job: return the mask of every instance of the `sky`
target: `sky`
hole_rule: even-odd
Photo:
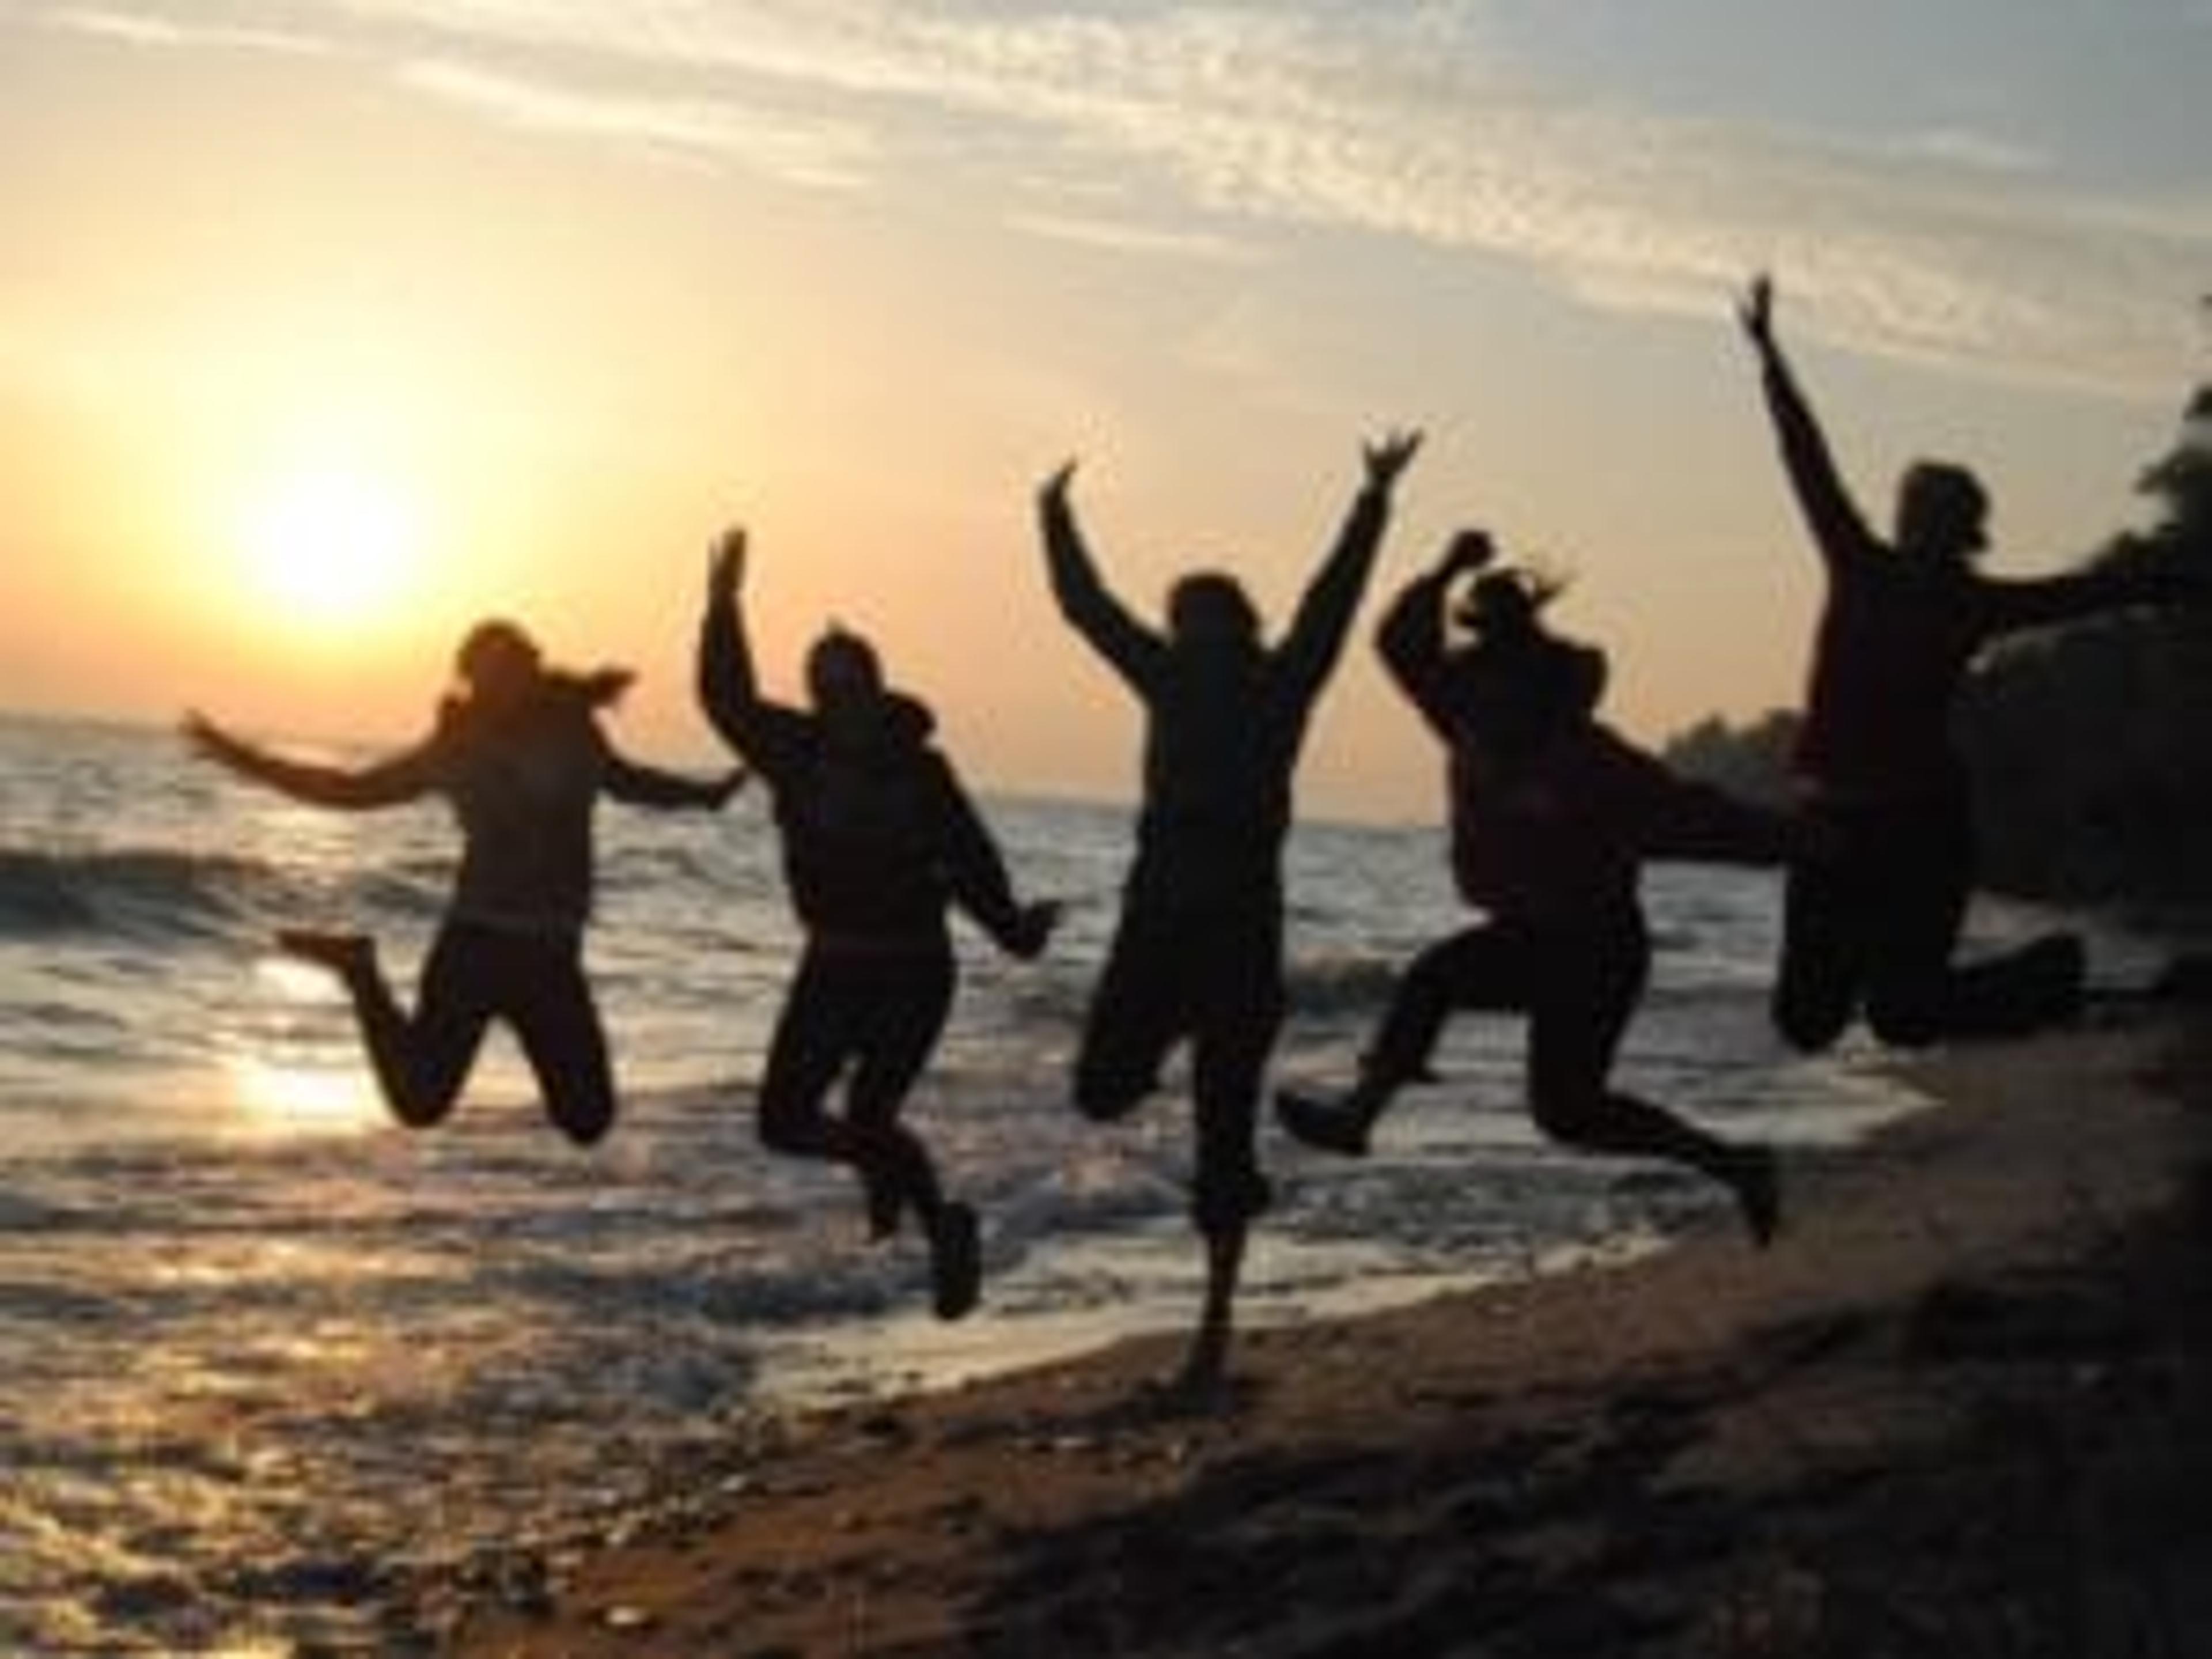
[[[1401,427],[1425,432],[1360,626],[1313,727],[1300,801],[1315,816],[1419,822],[1440,811],[1439,760],[1365,642],[1389,591],[1468,524],[1572,579],[1557,621],[1611,654],[1607,717],[1639,741],[1795,702],[1819,593],[1814,562],[1781,479],[1732,306],[1753,271],[1774,274],[1779,328],[1870,515],[1915,455],[1965,461],[1991,486],[1996,572],[2053,569],[2143,515],[2135,477],[2168,443],[2212,334],[2212,0],[1312,0],[1188,6],[1159,0],[148,0],[93,5],[0,0],[0,706],[161,720],[193,706],[264,735],[404,742],[424,731],[460,633],[488,614],[520,619],[558,660],[641,671],[616,735],[638,757],[687,764],[715,756],[689,684],[707,546],[726,524],[751,534],[748,604],[768,690],[794,696],[805,645],[832,618],[875,638],[895,678],[931,702],[955,763],[981,788],[1127,799],[1136,779],[1136,710],[1053,611],[1033,526],[1036,484],[1073,457],[1075,506],[1109,581],[1144,615],[1188,568],[1232,569],[1279,626],[1350,503],[1364,441]]]

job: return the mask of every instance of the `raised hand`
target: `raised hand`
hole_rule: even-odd
[[[1048,508],[1064,508],[1068,490],[1079,463],[1072,457],[1048,477],[1039,487],[1038,500],[1041,506]]]
[[[1371,441],[1362,446],[1368,488],[1386,494],[1418,450],[1423,439],[1419,430],[1394,431],[1378,441]]]
[[[747,533],[742,526],[732,526],[718,537],[711,550],[708,580],[709,598],[735,597],[743,584],[747,553]]]
[[[1439,563],[1439,573],[1448,577],[1479,572],[1492,563],[1497,550],[1488,532],[1480,528],[1467,528],[1457,532],[1448,541]]]
[[[1775,348],[1772,324],[1773,285],[1770,276],[1762,271],[1753,276],[1738,303],[1738,319],[1746,335],[1762,353],[1771,352]]]
[[[179,732],[192,751],[199,757],[228,766],[236,766],[246,747],[198,710],[190,710],[180,719]]]

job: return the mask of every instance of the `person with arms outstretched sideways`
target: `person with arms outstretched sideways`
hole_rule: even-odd
[[[1182,576],[1169,594],[1164,634],[1139,621],[1107,589],[1078,528],[1069,496],[1072,461],[1045,481],[1037,501],[1052,590],[1064,618],[1113,669],[1144,707],[1146,720],[1137,845],[1109,953],[1091,1003],[1075,1070],[1075,1104],[1095,1121],[1121,1118],[1152,1091],[1170,1048],[1189,1039],[1196,1146],[1192,1217],[1206,1249],[1206,1299],[1178,1386],[1200,1394],[1220,1382],[1230,1342],[1233,1303],[1250,1223],[1270,1201],[1255,1148],[1259,1094],[1284,1012],[1282,848],[1292,818],[1292,776],[1315,702],[1337,662],[1387,528],[1394,486],[1420,443],[1411,433],[1367,446],[1363,487],[1282,641],[1269,647],[1243,587],[1229,574],[1206,570]]]
[[[1719,1181],[1735,1198],[1754,1242],[1766,1244],[1778,1223],[1778,1186],[1771,1149],[1722,1139],[1608,1081],[1619,1045],[1648,982],[1651,946],[1638,889],[1642,863],[1655,856],[1771,865],[1801,849],[1808,838],[1796,823],[1678,777],[1594,718],[1607,672],[1601,653],[1551,631],[1541,614],[1558,588],[1524,568],[1494,568],[1487,535],[1467,531],[1452,538],[1433,568],[1402,589],[1378,629],[1377,647],[1392,678],[1447,747],[1453,872],[1462,896],[1486,918],[1422,951],[1401,976],[1354,1088],[1334,1101],[1286,1089],[1277,1095],[1277,1115],[1287,1130],[1310,1146],[1356,1156],[1366,1152],[1373,1127],[1401,1087],[1428,1077],[1429,1059],[1448,1017],[1464,1009],[1528,1013],[1527,1097],[1535,1123],[1550,1139],[1584,1152],[1666,1158]],[[1472,631],[1467,642],[1447,643],[1454,616]],[[1464,602],[1451,598],[1463,579],[1471,579]]]
[[[1011,955],[1029,960],[1043,951],[1058,917],[1054,903],[1017,902],[1000,851],[950,764],[930,739],[935,720],[925,705],[887,686],[875,650],[861,636],[832,627],[811,645],[805,665],[811,708],[785,706],[761,695],[739,602],[748,551],[744,532],[730,530],[713,551],[697,660],[698,697],[712,725],[770,787],[789,895],[805,933],[805,949],[776,1025],[757,1102],[759,1135],[771,1151],[849,1164],[860,1176],[872,1233],[892,1237],[911,1210],[930,1244],[935,1312],[958,1319],[976,1304],[981,1275],[979,1224],[972,1206],[945,1196],[931,1154],[900,1117],[905,1099],[937,1045],[952,1004],[957,975],[946,912],[955,903]],[[842,1114],[824,1109],[825,1097],[848,1071]]]
[[[2081,1002],[2086,957],[2077,937],[2057,932],[1967,966],[1953,963],[1976,872],[1968,775],[1949,728],[1954,702],[1974,657],[1994,639],[2130,605],[2178,599],[2185,591],[2157,568],[2095,568],[2028,580],[1989,579],[1974,568],[1986,546],[1987,495],[1972,473],[1954,464],[1923,459],[1908,465],[1898,483],[1892,538],[1883,541],[1863,520],[1774,333],[1772,283],[1759,276],[1739,303],[1739,321],[1759,364],[1765,398],[1785,470],[1825,571],[1826,586],[1793,769],[1804,806],[1829,829],[1833,855],[1794,867],[1786,885],[1781,960],[1771,1008],[1777,1030],[1801,1050],[1828,1048],[1862,1012],[1876,1038],[1895,1045],[1920,1045],[1947,1037],[2017,1035],[2072,1017]]]
[[[197,752],[240,776],[313,805],[368,811],[442,794],[462,830],[462,858],[452,895],[422,967],[415,1011],[403,1010],[383,975],[373,940],[363,934],[293,930],[277,935],[282,949],[335,971],[349,994],[381,1093],[400,1122],[417,1128],[441,1122],[458,1099],[490,1022],[501,1019],[514,1031],[554,1123],[579,1146],[600,1140],[615,1120],[616,1097],[605,1038],[581,958],[593,887],[592,812],[600,795],[645,807],[719,809],[742,784],[744,772],[701,781],[642,766],[622,757],[599,727],[598,717],[629,684],[624,669],[578,675],[547,666],[530,636],[512,622],[493,619],[471,629],[457,654],[459,689],[442,703],[433,733],[410,749],[357,769],[285,758],[240,738],[196,712],[185,717],[185,737]]]

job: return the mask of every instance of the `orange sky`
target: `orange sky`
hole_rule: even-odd
[[[2039,568],[2117,529],[2199,365],[2191,307],[2212,241],[2200,195],[2139,168],[2127,191],[2096,187],[2095,165],[2124,133],[2085,125],[2075,154],[2022,160],[1930,99],[1914,145],[1724,106],[1718,41],[1693,112],[1570,40],[1335,10],[1030,14],[997,7],[717,7],[574,12],[520,3],[22,9],[0,21],[0,181],[19,225],[0,253],[0,703],[163,720],[193,704],[267,732],[405,738],[428,717],[458,634],[489,611],[519,617],[561,658],[641,668],[624,741],[672,760],[712,753],[689,696],[689,652],[706,544],[727,520],[751,526],[764,676],[786,690],[805,640],[832,615],[878,637],[896,676],[935,703],[963,769],[994,787],[1123,796],[1135,769],[1132,712],[1051,611],[1033,536],[1030,489],[1066,455],[1083,457],[1076,501],[1109,575],[1144,610],[1189,562],[1239,568],[1271,618],[1285,615],[1357,483],[1361,439],[1400,423],[1427,428],[1378,586],[1409,574],[1455,525],[1475,521],[1577,573],[1561,623],[1609,647],[1615,720],[1652,740],[1713,709],[1741,715],[1794,697],[1815,592],[1728,309],[1741,273],[1777,268],[1784,328],[1870,508],[1911,454],[1957,455],[1992,483],[2001,568]],[[1435,812],[1436,757],[1377,674],[1362,635],[1324,706],[1304,779],[1310,811],[1389,818]],[[2164,43],[2176,75],[2204,50],[2201,27]],[[1871,23],[1850,42],[1873,69],[1888,44]]]

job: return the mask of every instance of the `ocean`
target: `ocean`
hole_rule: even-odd
[[[749,791],[719,816],[601,809],[600,905],[588,952],[625,1097],[613,1136],[585,1152],[543,1120],[518,1056],[496,1036],[456,1115],[434,1132],[404,1132],[382,1115],[334,984],[272,954],[272,929],[305,922],[368,928],[406,985],[435,921],[456,842],[439,805],[356,816],[304,808],[229,780],[161,731],[0,717],[0,1652],[276,1654],[428,1651],[407,1611],[409,1587],[524,1544],[605,1526],[779,1410],[897,1395],[1191,1321],[1199,1255],[1187,1225],[1188,1107],[1171,1090],[1123,1125],[1087,1125],[1065,1103],[1076,1029],[1114,917],[1130,828],[1124,808],[1005,798],[984,803],[1025,893],[1064,897],[1067,918],[1043,961],[1013,963],[963,927],[963,983],[943,1047],[908,1111],[985,1223],[985,1304],[956,1327],[932,1321],[919,1243],[870,1245],[849,1174],[763,1152],[751,1133],[751,1091],[795,947],[763,798]],[[1240,1310],[1248,1326],[1346,1312],[1657,1243],[1726,1200],[1676,1172],[1547,1147],[1520,1109],[1518,1023],[1468,1018],[1449,1031],[1437,1083],[1408,1093],[1363,1163],[1329,1162],[1263,1132],[1278,1201],[1255,1236]],[[1798,1149],[1841,1146],[1918,1102],[1862,1042],[1814,1060],[1789,1055],[1763,1023],[1779,895],[1771,873],[1664,866],[1646,884],[1657,945],[1652,994],[1626,1044],[1622,1079],[1714,1128]],[[1346,1081],[1398,964],[1459,919],[1436,828],[1302,824],[1289,849],[1291,1018],[1276,1061],[1279,1081]],[[2110,931],[2093,940],[2100,971],[2137,973],[2151,947]],[[1999,936],[2037,918],[1988,905],[1975,926]]]

